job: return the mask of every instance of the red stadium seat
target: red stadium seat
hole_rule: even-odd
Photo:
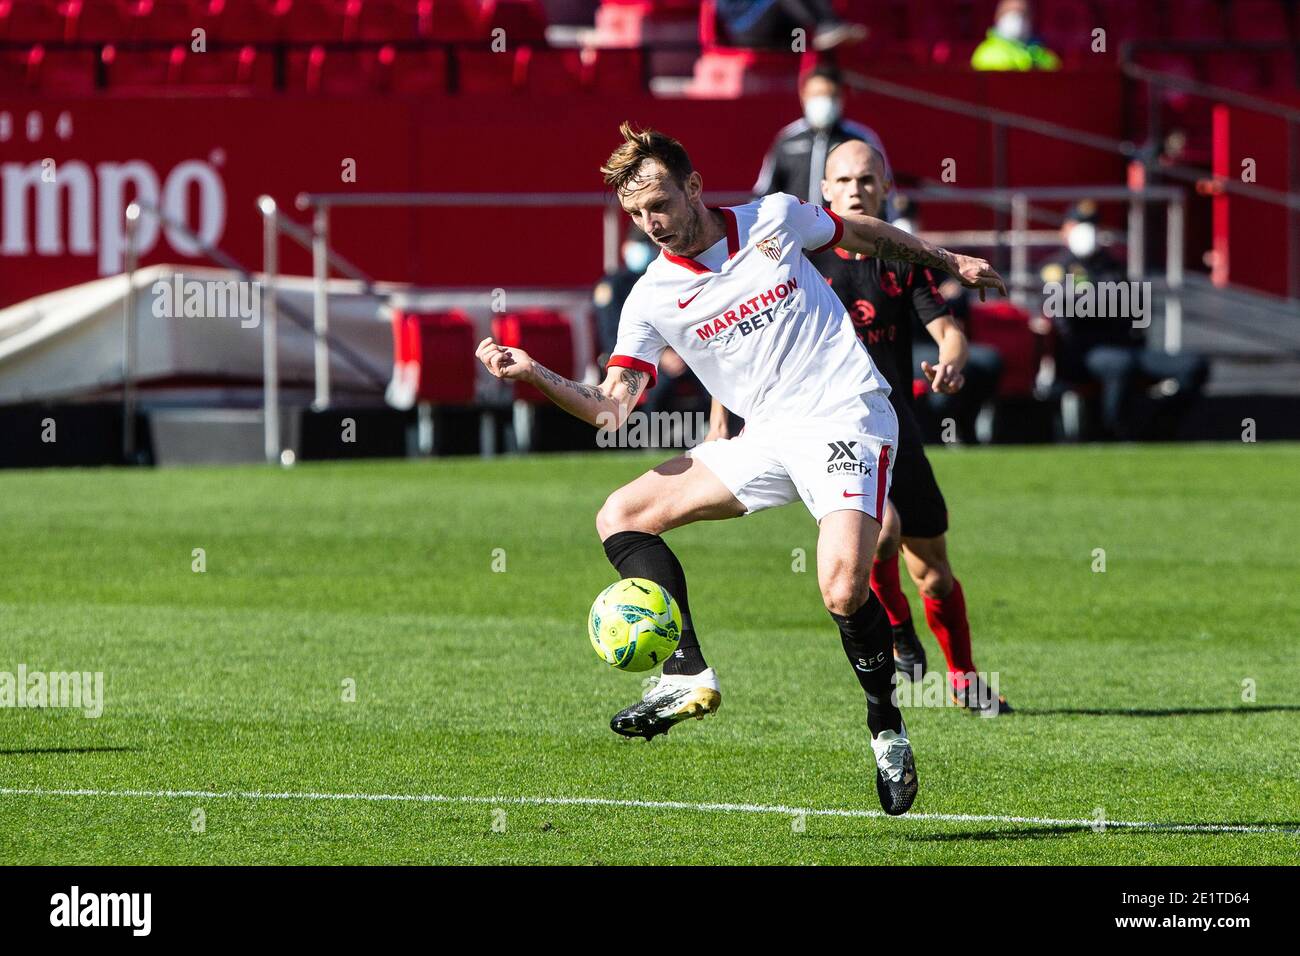
[[[1227,38],[1228,32],[1223,17],[1223,7],[1218,0],[1169,0],[1166,12],[1169,38],[1177,40],[1221,40]]]
[[[537,361],[561,376],[572,379],[576,377],[572,326],[568,317],[560,313],[538,309],[533,309],[496,317],[492,323],[492,335],[502,346],[521,348]],[[537,404],[549,401],[539,390],[527,384],[516,384],[515,389],[516,400]]]
[[[998,397],[1026,397],[1032,395],[1041,357],[1041,339],[1030,329],[1028,312],[1006,301],[976,302],[971,303],[969,331],[971,341],[989,345],[997,350],[1004,363],[1003,372],[998,384]]]
[[[508,52],[496,53],[486,50],[457,49],[456,58],[459,92],[472,94],[512,92],[520,88],[524,82],[517,49]]]
[[[1267,88],[1273,83],[1269,71],[1270,61],[1252,53],[1217,52],[1207,54],[1202,57],[1205,78],[1208,83],[1236,90],[1253,91]]]
[[[353,96],[385,91],[390,87],[396,52],[390,45],[380,49],[334,50],[318,45],[306,50],[290,50],[285,88],[290,92],[335,96]]]
[[[104,66],[107,85],[110,90],[128,90],[166,87],[180,82],[188,48],[179,44],[169,49],[118,49],[114,44],[107,44],[103,49],[101,56]]]
[[[650,0],[615,2],[605,0],[595,12],[596,45],[602,47],[638,47],[664,43],[690,43],[698,41],[699,31],[698,4],[684,0]]]
[[[1086,0],[1054,0],[1035,8],[1035,29],[1048,48],[1059,54],[1083,50],[1090,50],[1092,42],[1092,30],[1100,26],[1092,5]],[[1118,52],[1110,49],[1108,44],[1108,54]]]
[[[437,40],[450,41],[460,41],[480,39],[483,35],[478,4],[470,0],[430,0],[416,8],[421,35]]]
[[[518,44],[541,44],[545,42],[546,13],[539,0],[483,0],[479,30],[482,35],[491,35],[491,31],[499,28],[504,30],[506,39],[510,46]]]
[[[530,92],[551,95],[562,95],[580,92],[585,86],[586,71],[579,50],[554,50],[542,48],[523,47],[517,52],[521,60],[525,84]]]
[[[68,22],[56,4],[46,0],[0,0],[0,40],[13,42],[50,43],[70,39]]]
[[[270,92],[274,89],[274,72],[271,56],[259,53],[254,46],[249,45],[237,50],[213,50],[200,54],[189,53],[182,64],[179,83],[188,88],[210,88],[224,92],[240,89],[247,91]]]
[[[358,38],[360,17],[362,6],[361,0],[292,0],[292,4],[284,15],[283,24],[285,38],[300,42],[352,41]]]
[[[646,84],[644,74],[644,58],[641,50],[587,48],[583,53],[587,68],[587,82],[589,87],[598,93],[617,94],[644,91]]]
[[[1100,25],[1107,30],[1107,52],[1112,54],[1118,51],[1121,43],[1130,40],[1159,40],[1167,36],[1162,17],[1163,6],[1153,3],[1135,3],[1130,0],[1095,0],[1101,19]]]
[[[428,50],[412,51],[387,47],[392,51],[387,82],[389,92],[400,95],[414,95],[441,94],[447,91],[448,60],[445,50],[438,48]],[[383,57],[383,49],[379,55]]]
[[[399,375],[408,375],[417,383],[416,400],[437,404],[466,405],[474,403],[478,362],[474,355],[475,329],[471,320],[459,309],[440,313],[410,313],[395,311],[393,320],[394,360]]]
[[[1293,25],[1289,22],[1283,0],[1233,0],[1228,20],[1233,39],[1246,42],[1262,42],[1289,41],[1293,36]]]
[[[759,51],[739,48],[716,48],[702,53],[696,63],[693,77],[686,91],[688,96],[710,98],[734,98],[746,95],[780,92],[793,92],[797,85],[800,60],[786,52]]]
[[[420,37],[418,8],[399,0],[362,0],[357,23],[358,37],[364,41],[397,41],[415,39]]]
[[[49,49],[37,44],[28,51],[28,74],[33,88],[47,94],[83,95],[95,93],[97,85],[98,58],[93,50]]]

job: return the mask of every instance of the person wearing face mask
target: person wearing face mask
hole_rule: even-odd
[[[996,8],[994,24],[972,56],[971,64],[974,69],[985,71],[1007,71],[1058,70],[1061,64],[1059,57],[1033,36],[1031,11],[1028,0],[1002,0]]]
[[[621,248],[622,267],[602,278],[593,291],[593,303],[596,313],[599,354],[598,365],[604,370],[615,345],[622,308],[626,298],[658,253],[658,249],[640,229],[631,226]],[[707,411],[707,397],[697,379],[677,354],[668,348],[660,362],[658,377],[639,407],[646,412],[664,411],[670,403],[679,406],[681,411]],[[683,388],[682,380],[691,384]]]
[[[833,66],[822,64],[805,73],[800,81],[799,94],[804,116],[780,130],[765,158],[753,191],[756,198],[776,193],[787,193],[811,203],[822,204],[821,185],[827,154],[838,145],[849,140],[861,140],[875,149],[882,157],[885,176],[892,182],[893,174],[880,136],[870,127],[843,118],[844,89],[840,73]],[[887,201],[880,217],[889,222],[893,217],[892,201]]]
[[[1138,413],[1138,404],[1148,382],[1162,385],[1155,408],[1172,423],[1183,414],[1202,390],[1210,372],[1205,357],[1191,351],[1172,354],[1146,347],[1145,330],[1134,327],[1132,317],[1090,317],[1048,316],[1060,336],[1055,356],[1057,379],[1070,386],[1100,385],[1101,426],[1104,438],[1132,439],[1142,434],[1146,423]],[[1066,283],[1071,276],[1078,295],[1088,283],[1128,281],[1123,266],[1099,243],[1097,206],[1087,199],[1068,212],[1061,231],[1065,247],[1039,270],[1045,284]]]

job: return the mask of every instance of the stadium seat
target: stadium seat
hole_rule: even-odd
[[[971,304],[969,324],[970,341],[991,346],[997,350],[1004,363],[997,394],[1000,398],[1032,396],[1040,362],[1043,356],[1041,338],[1030,329],[1028,312],[1022,308],[1005,301],[975,302]]]
[[[1223,8],[1219,0],[1169,0],[1166,11],[1167,37],[1176,40],[1219,40],[1226,39],[1228,35],[1223,16]]]
[[[398,310],[394,312],[393,327],[395,378],[406,376],[415,387],[415,396],[418,401],[445,405],[468,405],[474,403],[476,379],[479,364],[474,354],[476,334],[473,322],[460,310],[437,313],[409,313]]]
[[[1123,42],[1131,40],[1158,40],[1166,37],[1161,5],[1154,3],[1134,3],[1130,0],[1094,0],[1101,18],[1100,25],[1107,30],[1107,51],[1112,54],[1117,52]]]
[[[641,50],[587,48],[583,52],[583,58],[587,68],[587,84],[593,91],[609,94],[619,94],[643,91],[646,85],[644,71],[644,56]]]
[[[1035,29],[1048,48],[1061,55],[1090,49],[1092,42],[1092,30],[1100,25],[1089,0],[1054,0],[1035,9]],[[1108,47],[1108,53],[1117,52]]]
[[[487,50],[457,49],[456,54],[457,78],[457,90],[462,93],[475,94],[511,92],[521,87],[523,82],[518,49],[497,54]]]
[[[283,18],[284,38],[300,42],[323,42],[352,41],[358,39],[360,14],[362,7],[361,0],[293,0]]]
[[[432,39],[444,41],[463,41],[481,39],[484,35],[481,28],[480,11],[477,3],[472,0],[430,0],[417,6],[417,14],[420,33]]]
[[[85,95],[95,93],[97,86],[98,58],[94,50],[48,49],[38,44],[28,51],[28,78],[32,88],[48,94]]]
[[[48,0],[0,0],[0,41],[34,43],[51,43],[69,39],[68,22],[56,5]]]
[[[1235,90],[1250,91],[1265,89],[1272,85],[1272,78],[1269,71],[1271,61],[1254,53],[1224,52],[1206,53],[1202,58],[1205,79],[1209,83]]]
[[[250,44],[238,50],[211,50],[202,54],[189,53],[182,64],[179,83],[187,88],[210,88],[227,93],[236,90],[263,92],[272,92],[274,87],[274,73],[272,60],[269,54],[261,54]]]
[[[586,86],[586,70],[582,61],[581,52],[573,49],[561,50],[527,47],[521,47],[517,54],[521,61],[521,68],[528,91],[547,95],[561,95],[581,92]]]
[[[699,29],[699,13],[697,4],[686,0],[625,0],[621,2],[605,1],[597,8],[595,20],[595,45],[602,47],[638,47],[665,44],[698,43]]]
[[[357,36],[363,41],[400,41],[416,39],[420,37],[418,7],[399,0],[362,0],[357,21]]]
[[[180,82],[188,47],[179,44],[171,48],[143,49],[119,49],[113,43],[103,47],[101,55],[108,89],[122,91],[166,87]]]
[[[709,98],[731,98],[764,93],[792,92],[796,89],[800,63],[800,59],[793,54],[773,51],[760,51],[737,48],[716,48],[701,54],[696,62],[693,77],[686,91],[687,96]]]
[[[570,379],[575,378],[574,338],[569,317],[556,312],[539,309],[533,309],[496,317],[492,321],[492,335],[502,346],[522,348],[533,358],[557,374]],[[535,404],[548,403],[549,399],[533,386],[518,383],[515,387],[515,400]]]
[[[1233,0],[1228,20],[1233,39],[1244,42],[1267,42],[1290,41],[1294,35],[1293,26],[1288,20],[1287,9],[1281,0]]]
[[[539,0],[484,0],[479,20],[480,35],[490,36],[492,31],[499,28],[504,30],[507,43],[512,47],[518,44],[543,44],[545,40],[546,14]]]
[[[394,69],[397,53],[391,45],[377,49],[329,49],[318,44],[307,50],[294,49],[289,52],[286,80],[286,89],[291,92],[333,96],[353,96],[387,91],[392,87]]]
[[[424,50],[410,50],[385,47],[393,53],[387,76],[388,92],[399,95],[415,95],[442,94],[448,91],[447,81],[448,63],[446,51],[440,48]],[[382,48],[378,55],[383,56]]]

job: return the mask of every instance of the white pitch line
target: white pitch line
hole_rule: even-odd
[[[636,800],[590,797],[471,796],[461,795],[173,790],[125,790],[0,788],[0,796],[156,798],[386,802],[501,805],[582,806],[710,812],[891,819],[880,810],[795,807],[780,805]],[[1083,819],[1065,819],[1024,816],[936,813],[910,813],[893,819],[950,822],[980,822],[1092,828],[1100,823],[1103,827],[1170,832],[1237,833],[1293,833],[1293,829],[1279,825],[1184,823]]]

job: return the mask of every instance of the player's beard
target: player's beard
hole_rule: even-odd
[[[673,244],[677,248],[673,252],[678,255],[685,256],[697,255],[705,250],[696,248],[703,225],[701,217],[696,209],[692,207],[688,209],[688,220]]]

